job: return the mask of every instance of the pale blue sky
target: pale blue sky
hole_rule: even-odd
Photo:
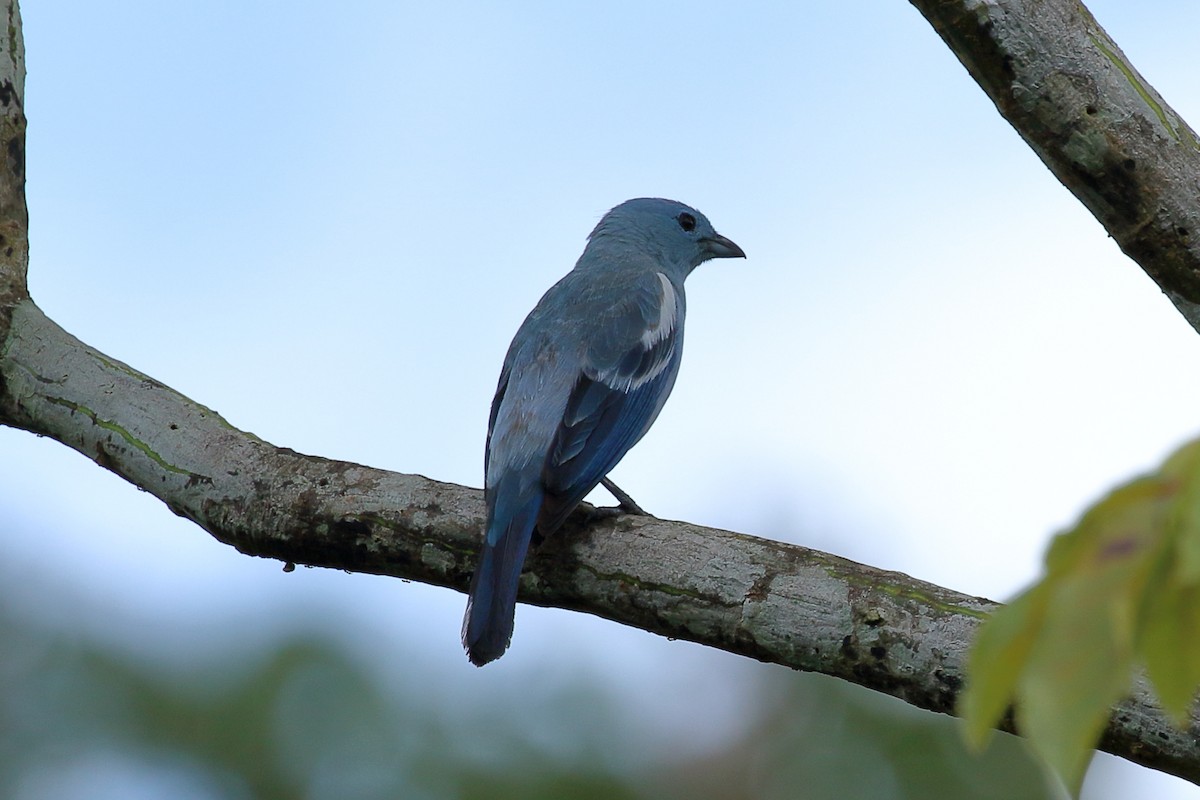
[[[693,204],[749,253],[748,261],[708,263],[689,280],[688,340],[681,378],[657,426],[613,476],[655,514],[806,544],[968,592],[1004,599],[1034,578],[1046,540],[1111,485],[1151,466],[1200,427],[1196,334],[1014,133],[909,3],[805,4],[460,4],[243,2],[26,3],[30,288],[43,309],[72,333],[284,447],[479,486],[487,408],[508,339],[542,292],[572,265],[598,216],[629,196],[662,195]],[[604,675],[624,692],[673,710],[650,716],[685,748],[700,748],[723,734],[670,717],[729,711],[737,701],[728,658],[568,612],[520,607],[513,650],[493,668],[471,669],[457,645],[463,596],[446,590],[311,569],[284,576],[276,563],[244,558],[63,446],[0,428],[0,563],[75,593],[72,601],[31,581],[27,602],[44,614],[78,614],[75,603],[122,610],[95,625],[153,659],[161,639],[238,625],[232,635],[269,635],[279,614],[316,605],[375,610],[348,638],[373,642],[385,673],[390,641],[414,647],[455,693],[480,693],[575,669]],[[1185,118],[1200,124],[1194,49],[1200,9],[1194,2],[1102,2],[1088,5],[1139,68]],[[1195,789],[1164,778],[1152,784],[1158,797],[1200,797]]]

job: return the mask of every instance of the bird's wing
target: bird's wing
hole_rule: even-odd
[[[570,395],[543,469],[543,483],[548,493],[538,525],[544,536],[557,528],[576,506],[649,429],[675,382],[682,339],[682,297],[664,274],[656,272],[622,288],[619,301],[598,315],[580,373]]]
[[[488,478],[491,467],[492,436],[503,401],[508,388],[511,371],[511,356],[505,360],[491,406],[489,415],[487,436],[485,447],[484,465],[485,469],[485,491],[490,491],[491,483]]]

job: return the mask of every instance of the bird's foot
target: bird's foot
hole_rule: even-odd
[[[600,481],[604,488],[617,500],[619,505],[611,509],[596,509],[599,511],[609,511],[614,515],[618,513],[630,514],[644,516],[652,516],[639,506],[633,499],[611,480],[606,477]]]

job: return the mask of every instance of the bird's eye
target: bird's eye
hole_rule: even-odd
[[[678,215],[677,220],[681,228],[686,232],[690,232],[694,230],[696,226],[696,220],[694,216],[687,212],[683,212]]]

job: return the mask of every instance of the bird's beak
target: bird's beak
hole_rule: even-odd
[[[731,240],[721,235],[715,233],[710,237],[706,237],[701,240],[708,255],[713,258],[731,258],[736,257],[745,258],[746,254],[738,245]]]

